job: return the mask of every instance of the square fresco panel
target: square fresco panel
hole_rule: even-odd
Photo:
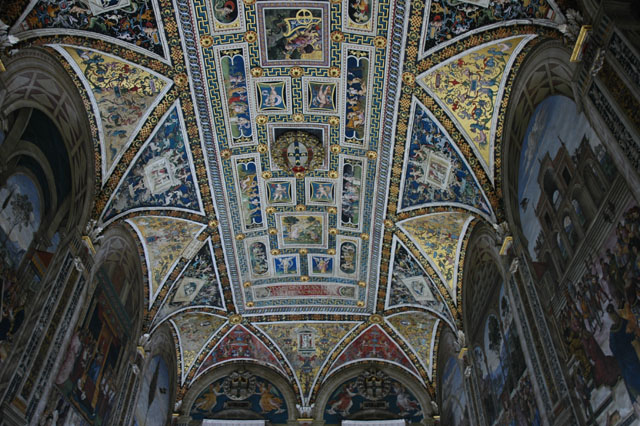
[[[336,183],[335,181],[326,179],[307,179],[306,184],[306,204],[311,205],[319,205],[323,206],[330,205],[335,205]]]
[[[256,94],[256,100],[258,112],[264,114],[291,114],[291,84],[290,79],[274,78],[261,78],[256,80],[255,86]]]
[[[268,204],[273,205],[290,206],[295,204],[296,198],[296,190],[295,179],[291,178],[291,179],[286,178],[284,179],[276,179],[265,182],[266,196],[267,196]]]
[[[303,65],[328,66],[329,58],[329,49],[328,36],[329,30],[328,15],[328,3],[312,2],[293,2],[289,3],[271,2],[258,2],[257,6],[261,62],[262,66]]]
[[[326,219],[325,215],[321,214],[303,213],[299,214],[294,213],[276,214],[278,229],[278,242],[281,247],[299,248],[314,247],[324,247],[326,244]]]
[[[307,78],[303,77],[303,88],[304,92],[303,101],[303,112],[307,114],[318,114],[325,115],[338,113],[338,99],[340,99],[338,79],[311,77]]]

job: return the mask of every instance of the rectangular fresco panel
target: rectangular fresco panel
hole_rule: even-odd
[[[276,215],[278,230],[279,247],[299,248],[316,247],[325,247],[326,243],[327,225],[326,215],[317,213],[285,213]]]
[[[250,273],[253,278],[264,278],[270,276],[271,272],[269,257],[269,240],[265,237],[261,237],[255,239],[245,240],[245,243]]]
[[[328,66],[329,58],[329,48],[328,35],[329,31],[328,12],[328,3],[320,2],[292,2],[288,3],[274,2],[258,2],[256,6],[258,16],[258,20],[261,63],[264,66],[278,66],[305,65]]]
[[[265,226],[262,205],[262,196],[258,180],[260,169],[259,159],[252,156],[251,157],[239,158],[234,158],[234,169],[238,194],[238,198],[242,215],[243,230],[248,231],[262,228]]]
[[[365,165],[363,160],[353,157],[341,157],[340,162],[341,177],[339,215],[339,227],[351,231],[359,231],[362,226],[361,216],[362,212],[362,199],[364,187]]]
[[[218,80],[221,84],[220,89],[229,131],[232,137],[231,144],[238,145],[252,143],[256,126],[252,122],[251,99],[247,84],[248,66],[245,61],[246,53],[244,45],[237,45],[217,52],[216,56],[218,60]]]
[[[346,119],[343,125],[343,133],[344,143],[362,147],[366,144],[367,130],[369,118],[368,110],[369,106],[368,97],[370,90],[370,80],[369,69],[373,56],[373,52],[369,50],[350,48],[344,45],[343,52],[343,83],[345,91],[345,99],[344,112]]]
[[[210,0],[209,5],[210,12],[209,16],[213,16],[213,19],[209,21],[213,26],[213,33],[222,33],[235,32],[244,29],[244,13],[243,2],[239,0]]]
[[[360,246],[359,239],[338,236],[337,241],[337,249],[338,263],[337,274],[344,277],[357,279],[358,271],[358,267],[360,264],[359,256]]]
[[[328,297],[337,298],[347,298],[352,299],[356,297],[356,286],[350,285],[302,284],[275,284],[277,285],[257,286],[252,287],[255,300],[286,298]]]
[[[343,0],[343,17],[342,21],[343,31],[353,32],[365,34],[372,34],[375,30],[375,25],[377,17],[377,2],[373,0]]]

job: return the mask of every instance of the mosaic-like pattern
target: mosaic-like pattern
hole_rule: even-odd
[[[308,322],[304,323],[259,324],[259,328],[272,339],[285,355],[296,374],[303,395],[308,395],[319,370],[338,343],[349,331],[355,327],[355,323],[323,323]]]
[[[179,109],[175,106],[166,116],[153,135],[141,150],[105,209],[104,220],[110,220],[128,210],[144,208],[161,208],[184,209],[198,212],[201,211],[199,194],[196,188],[193,166],[190,153],[185,143],[186,139],[183,133]]]
[[[466,138],[489,176],[493,179],[493,147],[498,109],[510,65],[518,52],[529,37],[519,36],[485,44],[478,48],[447,60],[428,71],[418,79],[419,83],[431,94],[435,97],[439,104],[454,121]]]
[[[220,286],[215,264],[214,257],[212,253],[210,239],[202,247],[193,259],[189,263],[185,269],[173,285],[165,302],[162,306],[157,316],[161,320],[182,308],[193,305],[200,306],[209,306],[224,309],[224,303],[221,294]]]
[[[407,220],[399,225],[413,240],[435,270],[455,300],[456,292],[457,263],[459,252],[459,246],[464,236],[465,227],[473,217],[468,214],[456,212],[438,213],[419,217]]]
[[[342,353],[334,363],[331,368],[332,371],[347,363],[358,361],[365,359],[375,359],[388,361],[404,367],[418,376],[417,371],[411,362],[400,348],[379,326],[374,324],[366,330],[354,340],[350,344]]]
[[[263,342],[241,325],[237,325],[222,339],[216,345],[207,356],[199,368],[196,377],[209,368],[222,362],[233,360],[248,359],[257,361],[274,367],[281,370],[282,368],[272,352],[267,348]]]
[[[193,365],[197,356],[207,343],[221,326],[226,322],[226,319],[215,316],[202,313],[182,313],[170,319],[175,325],[179,336],[183,381],[187,373]]]
[[[449,136],[442,128],[440,124],[420,102],[414,99],[410,135],[406,145],[402,189],[399,210],[407,210],[428,205],[461,204],[471,207],[491,217],[492,212],[487,200],[477,182],[475,176]]]
[[[103,180],[107,178],[115,164],[121,156],[150,112],[151,107],[158,102],[160,98],[170,86],[165,79],[156,74],[105,54],[90,50],[65,47],[62,52],[73,61],[75,67],[84,78],[96,104],[99,113],[102,135]]]
[[[164,55],[161,32],[159,28],[159,21],[156,17],[152,0],[136,0],[124,1],[120,0],[87,2],[78,0],[39,0],[20,25],[23,30],[47,29],[51,28],[86,31],[105,36],[113,37],[122,41],[141,48],[160,56]]]
[[[204,225],[183,220],[165,217],[151,216],[140,216],[127,220],[135,229],[139,236],[144,248],[149,270],[150,302],[154,300],[157,291],[163,283],[165,278],[178,261],[182,253],[204,227]]]
[[[454,0],[435,0],[431,4],[430,11],[426,17],[426,28],[422,29],[424,51],[433,50],[441,44],[448,42],[456,37],[486,25],[517,19],[552,19],[555,13],[546,0],[506,0],[491,2],[478,1],[478,3],[487,3],[482,5],[474,5],[472,1],[464,2]]]
[[[418,356],[418,358],[423,364],[427,371],[431,371],[433,344],[432,338],[435,333],[437,324],[437,319],[432,315],[422,312],[411,312],[410,313],[398,314],[386,319],[394,328],[406,341]]]
[[[393,256],[393,267],[391,271],[390,288],[388,295],[387,307],[391,307],[401,305],[421,305],[450,316],[440,293],[430,277],[424,271],[422,267],[419,263],[399,240],[394,239],[395,250]]]

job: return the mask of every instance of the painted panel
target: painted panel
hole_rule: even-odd
[[[338,114],[339,85],[339,80],[335,79],[314,77],[303,77],[303,112],[306,114],[317,114],[321,115],[334,114]]]
[[[9,270],[16,271],[30,246],[34,236],[40,226],[41,216],[41,202],[38,188],[33,180],[25,174],[17,173],[10,176],[0,190],[0,236],[0,254],[2,258],[3,270],[7,269],[7,277]]]
[[[203,313],[193,313],[192,312],[179,314],[171,319],[175,325],[178,332],[181,358],[181,367],[183,381],[192,367],[198,355],[208,342],[215,335],[217,330],[226,322],[226,319]]]
[[[196,420],[215,418],[216,414],[226,409],[230,410],[237,409],[249,410],[275,424],[286,424],[288,419],[288,412],[283,393],[274,385],[265,379],[255,376],[249,383],[248,397],[240,398],[230,389],[225,391],[225,379],[221,379],[212,383],[198,395],[190,412],[191,417]]]
[[[284,4],[280,2],[259,2],[256,6],[258,20],[261,63],[263,66],[302,65],[328,66],[329,56],[329,45],[328,41],[329,25],[328,19],[329,15],[328,4],[316,2],[291,2]]]
[[[427,371],[431,372],[433,344],[432,339],[435,333],[437,325],[437,318],[430,314],[422,312],[413,312],[395,315],[386,319],[393,327],[405,340],[408,344],[415,352]]]
[[[340,186],[341,202],[339,207],[340,221],[340,228],[352,231],[360,231],[362,228],[362,201],[365,185],[365,173],[366,162],[357,157],[340,157],[341,177]]]
[[[264,219],[262,195],[259,183],[260,165],[258,157],[250,156],[248,157],[234,158],[234,174],[236,179],[236,183],[238,190],[238,196],[242,221],[242,226],[245,231],[250,231],[266,227]]]
[[[149,271],[149,282],[151,298],[150,303],[154,300],[165,278],[175,265],[186,248],[205,226],[201,224],[173,218],[152,216],[141,216],[126,220],[135,227],[144,248]]]
[[[291,83],[290,79],[272,78],[260,78],[255,80],[257,112],[264,114],[290,114],[292,105],[291,100]]]
[[[281,370],[282,368],[272,352],[267,348],[263,342],[241,325],[236,325],[214,348],[207,356],[199,368],[196,377],[210,367],[217,365],[226,361],[244,359],[250,359],[273,366]]]
[[[170,110],[136,157],[133,164],[120,182],[118,188],[113,195],[103,213],[104,220],[108,221],[130,210],[159,208],[180,209],[201,212],[201,206],[200,195],[196,187],[195,173],[192,166],[193,162],[184,136],[181,112],[177,106]]]
[[[315,378],[320,368],[341,339],[351,330],[355,327],[355,323],[323,323],[307,322],[303,324],[289,323],[280,323],[258,324],[259,328],[270,337],[287,358],[299,382],[303,395],[309,395]]]
[[[387,393],[381,398],[372,398],[367,395],[364,386],[359,382],[360,378],[356,377],[339,385],[331,395],[323,412],[323,418],[326,425],[340,425],[342,421],[352,417],[362,410],[371,410],[373,406],[380,414],[380,411],[391,414],[395,418],[399,417],[404,419],[408,422],[418,424],[424,421],[424,415],[417,399],[404,385],[393,379],[386,377],[384,387],[381,393]]]
[[[343,83],[345,88],[344,123],[344,143],[350,144],[362,147],[367,143],[366,139],[368,135],[369,115],[368,95],[370,91],[370,72],[369,68],[373,59],[373,53],[369,50],[359,50],[345,47],[343,50],[345,75],[343,77]]]
[[[168,297],[160,309],[158,316],[160,321],[180,309],[188,306],[197,305],[204,305],[224,309],[224,304],[222,299],[219,281],[214,259],[210,240],[207,240],[179,277],[177,279],[169,293]]]
[[[532,36],[520,36],[485,44],[471,51],[467,51],[438,65],[419,77],[418,82],[430,93],[453,120],[466,138],[492,181],[493,180],[494,160],[493,154],[497,115],[510,66],[519,51]]]
[[[66,47],[61,49],[84,78],[95,101],[99,114],[101,128],[103,165],[103,181],[110,175],[121,156],[127,149],[137,132],[162,96],[170,87],[166,80],[152,72],[102,53],[90,50]]]
[[[441,390],[442,388],[442,409],[441,420],[442,424],[454,426],[471,426],[472,422],[470,415],[471,408],[464,384],[464,380],[459,361],[456,356],[451,356],[446,360],[443,372]]]
[[[408,210],[428,205],[461,204],[468,206],[491,217],[492,211],[485,196],[477,183],[477,179],[457,147],[452,141],[449,135],[443,130],[441,125],[425,107],[414,98],[412,107],[410,136],[407,141],[405,162],[401,187],[401,198],[399,202],[400,211]]]
[[[310,284],[300,284],[289,283],[285,284],[277,284],[252,287],[253,295],[256,300],[278,299],[306,298],[304,299],[322,297],[334,299],[355,299],[356,295],[356,286],[352,285],[342,285],[318,283]]]
[[[123,42],[139,47],[157,55],[163,56],[164,51],[160,28],[160,22],[156,17],[152,0],[110,1],[95,1],[87,2],[75,0],[62,1],[48,0],[39,0],[20,25],[23,30],[29,30],[53,28],[69,30],[76,30],[92,32],[98,35],[113,37]],[[108,9],[110,13],[101,13]],[[108,6],[116,6],[116,10]]]
[[[279,247],[295,248],[322,247],[326,246],[327,224],[327,219],[325,214],[311,213],[285,213],[281,214],[276,214],[277,225],[279,230],[278,237]]]

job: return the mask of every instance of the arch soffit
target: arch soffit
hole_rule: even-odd
[[[94,165],[94,147],[92,141],[90,126],[84,105],[78,90],[58,60],[45,49],[39,48],[29,48],[21,50],[6,61],[6,71],[0,75],[0,81],[4,90],[0,90],[0,117],[4,118],[13,112],[23,108],[38,109],[44,113],[56,124],[65,144],[71,169],[73,204],[70,209],[69,226],[84,225],[89,217],[91,204],[95,191],[95,185],[87,185],[86,182],[96,182],[96,171]]]

